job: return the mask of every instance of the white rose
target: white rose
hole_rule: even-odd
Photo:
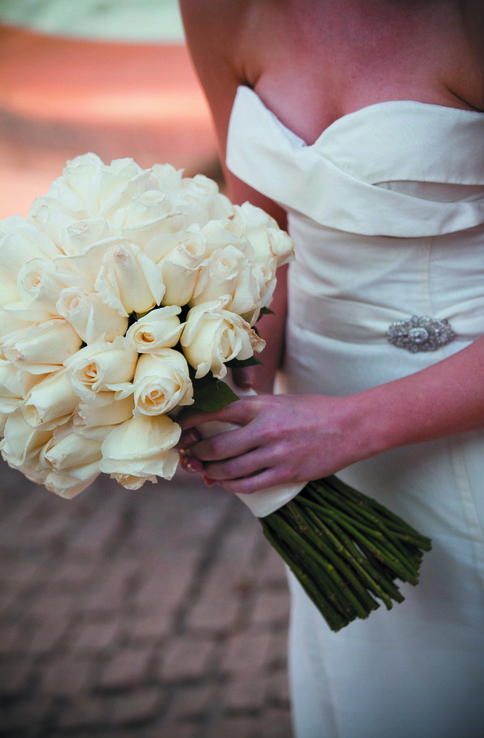
[[[44,258],[51,259],[60,254],[60,250],[52,240],[42,230],[19,215],[15,215],[0,222],[0,272],[5,274],[15,281],[22,266],[33,258]]]
[[[183,186],[183,169],[176,170],[171,164],[166,163],[164,164],[154,164],[151,171],[151,178],[154,184],[154,187],[165,193],[176,193],[180,192]]]
[[[95,400],[98,392],[109,390],[129,394],[132,388],[130,383],[134,376],[138,355],[136,351],[131,347],[124,337],[117,336],[113,342],[97,341],[81,349],[65,363],[69,373],[73,389],[84,402]]]
[[[19,295],[27,306],[31,310],[50,315],[50,317],[57,316],[56,302],[61,291],[66,286],[58,278],[56,271],[54,262],[47,259],[32,259],[23,266],[19,271],[17,283]]]
[[[76,353],[82,345],[82,341],[73,328],[66,320],[59,318],[54,318],[38,325],[34,325],[14,333],[5,339],[3,343],[3,351],[6,358],[19,368],[35,374],[44,374],[57,370],[63,363],[67,359]]]
[[[133,323],[126,333],[126,337],[131,346],[139,353],[152,352],[162,348],[170,348],[174,346],[178,343],[183,327],[177,315],[181,312],[181,308],[177,306],[168,306],[153,310]]]
[[[114,428],[102,444],[103,458],[100,465],[102,471],[109,474],[128,489],[138,489],[147,481],[156,482],[156,477],[171,479],[177,469],[178,453],[173,450],[179,439],[181,432],[180,427],[165,415],[150,416],[139,415]]]
[[[280,228],[275,220],[262,209],[247,202],[240,206],[234,206],[234,222],[244,228],[246,237],[253,247],[255,259],[269,265],[271,259],[275,259],[277,267],[293,258],[293,244],[288,234]]]
[[[213,180],[201,174],[197,174],[192,178],[186,178],[182,180],[182,184],[186,201],[191,208],[197,205],[202,209],[204,214],[198,222],[202,225],[209,220],[223,218],[229,216],[233,211],[233,206],[228,198],[220,193],[217,183]]]
[[[25,319],[19,316],[16,311],[9,308],[5,309],[0,307],[0,354],[3,354],[3,342],[7,341],[7,339],[17,332],[33,326],[33,321]]]
[[[98,278],[103,265],[104,258],[113,248],[117,247],[121,240],[117,237],[112,237],[96,242],[88,247],[83,251],[73,255],[56,257],[53,261],[58,279],[67,287],[72,287],[89,292],[94,291],[94,286]]]
[[[0,412],[8,414],[18,408],[31,388],[40,381],[40,376],[21,371],[8,361],[0,358]]]
[[[193,403],[193,389],[186,360],[181,352],[169,349],[161,349],[154,354],[144,354],[139,358],[133,383],[134,389],[135,414],[156,415],[166,413],[180,405],[188,405]]]
[[[104,164],[100,158],[90,153],[68,161],[61,177],[54,181],[49,189],[48,196],[61,205],[64,210],[77,218],[92,217],[114,211],[127,204],[135,193],[145,190],[149,173],[141,169],[133,160],[128,158],[113,160],[110,165]]]
[[[267,288],[265,275],[258,265],[252,265],[245,254],[234,246],[230,245],[212,252],[206,264],[201,267],[194,293],[189,304],[192,306],[211,301],[223,296],[230,297],[224,309],[245,316],[249,316],[249,322],[252,315],[262,304],[262,298],[267,293]]]
[[[186,305],[191,298],[197,281],[199,268],[205,257],[206,240],[199,227],[195,225],[187,230],[176,234],[164,234],[151,241],[145,248],[145,252],[158,264],[166,290],[162,301],[162,305]]]
[[[48,469],[41,483],[49,491],[65,499],[71,499],[89,487],[100,473],[99,462],[96,461],[81,467],[59,472],[52,469]]]
[[[79,433],[85,434],[90,432],[93,428],[116,425],[124,422],[133,416],[134,408],[134,400],[132,394],[122,398],[117,398],[115,392],[111,391],[101,391],[96,394],[94,401],[79,403],[76,413],[73,418],[73,423],[77,428]]]
[[[108,222],[105,218],[97,217],[79,220],[75,220],[63,229],[61,231],[59,235],[59,242],[63,251],[67,255],[74,255],[85,251],[94,244],[112,237],[116,235]]]
[[[252,357],[255,351],[261,351],[266,344],[242,317],[223,308],[227,299],[221,298],[219,300],[195,306],[189,311],[181,338],[181,342],[184,353],[190,365],[196,369],[196,378],[203,377],[210,371],[218,378],[223,378],[227,372],[225,363],[236,358],[243,360]]]
[[[230,245],[235,246],[241,251],[245,253],[248,248],[251,255],[252,253],[251,246],[245,235],[245,227],[240,221],[236,221],[231,217],[222,219],[209,221],[201,230],[205,237],[207,245],[206,248],[207,254],[211,254],[214,250],[223,248]]]
[[[117,336],[125,334],[128,326],[128,318],[120,315],[117,311],[106,305],[98,294],[81,290],[72,286],[61,291],[56,306],[58,313],[68,321],[85,343],[90,344],[102,338],[107,341],[111,341]]]
[[[45,464],[40,461],[40,454],[44,446],[52,436],[52,431],[46,431],[42,429],[35,429],[26,422],[21,411],[18,410],[8,416],[3,432],[4,437],[0,444],[0,450],[3,458],[10,466],[19,470],[29,479],[39,484],[43,484],[48,470]]]
[[[20,299],[16,280],[11,279],[9,276],[0,270],[0,306],[4,306],[16,302]]]
[[[101,445],[109,430],[104,430],[94,438],[88,438],[76,432],[76,428],[69,424],[55,430],[53,436],[45,445],[40,454],[40,460],[49,470],[46,475],[44,483],[48,490],[69,499],[78,494],[91,484],[100,472],[99,464],[102,457]]]
[[[75,410],[79,400],[72,387],[67,371],[64,368],[52,373],[31,388],[27,394],[21,409],[26,422],[33,427],[41,427],[45,429],[50,429],[66,422]]]
[[[122,315],[128,316],[132,312],[144,313],[160,303],[165,292],[162,274],[160,268],[134,244],[120,240],[117,245],[112,247],[105,255],[102,268],[96,281],[95,287],[105,303]]]

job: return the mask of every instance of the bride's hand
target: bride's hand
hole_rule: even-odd
[[[178,446],[184,468],[193,471],[202,471],[204,479],[209,483],[219,483],[231,492],[249,493],[279,484],[303,482],[333,473],[363,457],[361,446],[349,417],[345,398],[332,398],[316,395],[261,395],[244,398],[212,414],[185,410],[177,420],[184,431]],[[196,428],[207,421],[219,421],[239,425],[234,429],[202,440]]]

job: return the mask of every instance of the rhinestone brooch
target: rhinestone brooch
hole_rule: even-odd
[[[427,316],[418,316],[414,315],[408,320],[395,322],[390,325],[386,333],[386,336],[389,342],[396,347],[404,349],[412,353],[434,351],[447,344],[455,338],[455,334],[447,319],[437,320]]]

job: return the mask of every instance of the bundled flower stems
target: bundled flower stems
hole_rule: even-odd
[[[416,586],[423,552],[431,550],[431,541],[376,501],[360,493],[333,475],[308,484],[293,500],[269,515],[260,519],[266,538],[290,568],[333,631],[338,631],[356,618],[365,618],[383,602],[387,609],[392,609],[393,601],[401,603],[404,599],[395,583],[395,578]]]
[[[47,194],[34,200],[26,218],[15,215],[0,222],[0,410],[1,456],[29,479],[66,498],[75,497],[104,472],[127,489],[138,490],[147,481],[172,478],[178,463],[176,447],[181,431],[175,415],[185,405],[213,412],[238,398],[223,381],[234,362],[252,362],[265,345],[254,324],[270,303],[279,266],[293,258],[293,246],[289,237],[266,212],[247,203],[236,207],[219,191],[216,183],[201,174],[189,179],[167,163],[144,170],[131,159],[118,159],[107,166],[93,153],[68,161],[61,177],[53,182]],[[293,570],[331,627],[337,630],[356,617],[366,617],[380,599],[388,606],[402,599],[393,581],[397,578],[416,584],[421,554],[431,543],[381,507],[332,478],[310,483],[297,498],[261,521],[268,539]]]

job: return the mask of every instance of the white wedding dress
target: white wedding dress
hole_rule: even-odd
[[[484,333],[484,114],[409,101],[374,104],[337,120],[310,146],[286,128],[247,86],[238,89],[230,123],[227,164],[238,177],[285,207],[289,216],[289,229],[295,243],[296,259],[290,269],[290,298],[284,378],[289,392],[345,395],[415,372],[459,350]],[[332,633],[292,576],[290,582],[293,598],[290,643],[290,678],[296,738],[482,738],[484,734],[484,431],[391,451],[347,469],[339,475],[366,494],[374,496],[433,540],[433,550],[425,555],[418,587],[402,586],[405,602],[388,611],[382,606],[365,621],[357,620],[338,633]],[[431,316],[430,333],[437,320],[448,319],[456,338],[426,352],[425,334],[417,324],[406,348],[390,343],[386,335],[390,324],[408,321],[414,316]]]

